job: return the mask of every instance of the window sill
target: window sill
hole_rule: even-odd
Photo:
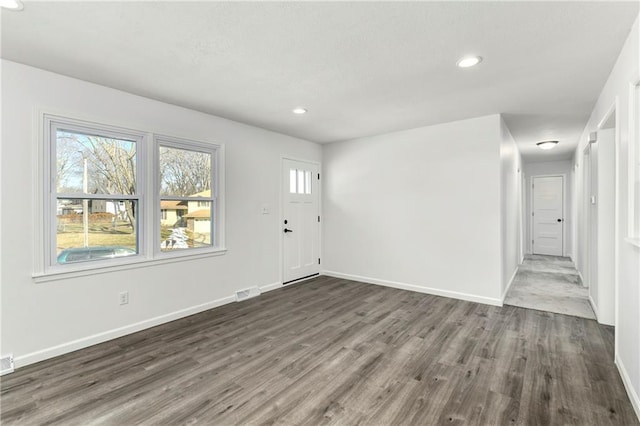
[[[640,237],[636,238],[628,237],[629,238],[625,238],[625,241],[637,247],[640,247]]]
[[[223,255],[227,252],[226,248],[211,251],[196,253],[177,253],[165,254],[153,259],[143,258],[120,260],[117,263],[113,262],[104,263],[90,266],[86,264],[74,266],[78,269],[64,268],[58,268],[54,270],[42,273],[35,273],[31,275],[35,283],[41,283],[66,279],[133,269],[137,269],[170,263],[181,262],[219,256]]]

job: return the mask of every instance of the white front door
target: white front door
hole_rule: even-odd
[[[563,176],[552,176],[550,177],[533,177],[533,253],[536,254],[563,256],[563,227],[564,223],[563,208]]]
[[[319,231],[320,227],[319,204],[319,182],[318,165],[313,163],[283,159],[283,216],[281,224],[283,239],[283,284],[319,274],[320,269],[320,250]]]

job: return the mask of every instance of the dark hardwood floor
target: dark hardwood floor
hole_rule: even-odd
[[[271,292],[245,302],[228,305],[20,369],[1,378],[1,424],[36,424],[217,424],[338,424],[395,425],[399,424],[558,425],[639,425],[613,362],[613,331],[591,320],[509,306],[501,308],[326,277],[319,278]]]

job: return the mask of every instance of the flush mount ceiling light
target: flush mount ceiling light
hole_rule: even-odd
[[[547,141],[544,141],[536,143],[536,144],[540,149],[547,150],[554,148],[558,143],[558,141],[556,140],[551,140]]]
[[[472,67],[479,64],[481,61],[482,63],[482,57],[478,56],[466,56],[457,61],[457,65],[458,67],[463,68],[467,68]]]
[[[5,8],[11,10],[18,11],[23,9],[23,5],[21,1],[19,0],[0,0],[0,7]]]
[[[295,108],[291,111],[295,114],[297,114],[299,115],[307,113],[307,109],[300,107],[296,107],[298,108]]]

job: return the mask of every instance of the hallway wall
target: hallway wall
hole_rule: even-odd
[[[640,79],[640,42],[639,15],[593,110],[590,118],[581,136],[574,160],[577,167],[575,191],[577,196],[575,206],[583,206],[582,191],[583,187],[582,170],[584,166],[582,153],[588,142],[589,133],[598,130],[598,125],[615,105],[618,131],[616,144],[617,182],[618,182],[616,220],[618,224],[615,237],[614,256],[618,287],[615,303],[617,310],[615,314],[616,332],[616,362],[637,414],[640,418],[640,326],[640,247],[626,240],[629,217],[629,177],[628,172],[631,119],[639,120],[637,116],[632,116],[629,106],[631,86]],[[585,242],[584,232],[575,232],[583,228],[583,223],[574,223],[574,242],[576,247],[581,247]],[[585,259],[578,259],[578,264],[584,274]]]
[[[500,146],[501,180],[501,251],[502,285],[501,290],[503,299],[522,259],[522,198],[523,198],[521,181],[522,171],[522,158],[513,136],[501,116],[500,125],[501,142]]]

